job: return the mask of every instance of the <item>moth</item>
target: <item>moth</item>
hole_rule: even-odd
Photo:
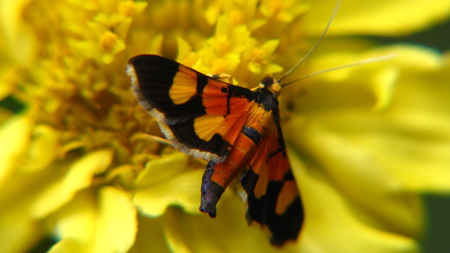
[[[269,77],[264,79],[258,87],[250,89],[230,84],[208,76],[172,60],[156,55],[137,55],[128,61],[128,73],[132,78],[132,90],[141,106],[156,118],[162,131],[174,147],[189,155],[209,160],[203,176],[201,190],[201,211],[207,213],[212,217],[216,217],[216,204],[227,186],[238,176],[243,173],[241,183],[247,194],[248,208],[246,216],[249,222],[255,221],[268,228],[271,233],[271,243],[279,246],[290,240],[296,240],[304,218],[303,208],[299,193],[289,162],[283,137],[281,133],[278,97],[281,87],[278,81]]]
[[[248,223],[256,222],[271,233],[270,242],[276,246],[282,246],[287,242],[296,240],[300,232],[305,215],[298,187],[291,169],[280,125],[280,118],[278,98],[281,88],[300,79],[281,85],[280,81],[300,65],[316,47],[325,34],[339,6],[338,0],[331,18],[318,41],[300,62],[278,80],[268,76],[255,88],[249,89],[221,81],[217,76],[208,76],[172,60],[156,55],[138,55],[128,60],[127,71],[132,80],[131,88],[139,103],[152,116],[157,120],[162,131],[174,147],[189,155],[208,160],[207,166],[202,179],[200,211],[208,213],[211,218],[216,217],[216,205],[224,191],[236,177],[240,177],[240,181],[245,192],[248,205],[246,216]],[[377,57],[363,61],[313,73],[301,79],[332,70],[377,61],[389,57]]]

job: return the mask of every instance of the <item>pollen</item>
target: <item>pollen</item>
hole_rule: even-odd
[[[240,11],[233,11],[230,15],[230,19],[232,23],[234,26],[242,24],[244,21],[244,16],[242,12]]]
[[[254,48],[252,51],[251,57],[250,60],[251,62],[258,63],[262,64],[265,63],[266,52],[263,49],[259,48]]]
[[[228,52],[230,51],[230,40],[226,37],[228,36],[221,35],[223,36],[219,36],[217,39],[215,47],[217,48],[217,51],[218,55],[223,55]]]
[[[265,7],[262,11],[268,16],[273,15],[271,14],[276,13],[282,9],[282,3],[281,5],[280,1],[271,0],[271,1],[266,2],[266,9]]]
[[[121,15],[127,16],[129,17],[134,15],[135,14],[136,6],[134,2],[130,1],[124,1],[126,2],[121,2],[118,6],[117,11],[118,9],[118,13],[123,14]]]
[[[229,71],[228,65],[226,60],[222,58],[217,58],[213,60],[212,65],[212,73],[216,74],[221,73],[228,73]]]
[[[103,33],[103,34],[100,41],[102,47],[105,52],[111,52],[113,49],[118,39],[118,36],[112,32],[111,31],[107,31]]]

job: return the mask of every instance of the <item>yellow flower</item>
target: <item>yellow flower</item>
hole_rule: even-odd
[[[137,54],[154,53],[175,59],[204,73],[226,73],[232,75],[234,84],[252,88],[267,74],[279,76],[302,58],[323,30],[336,1],[202,1],[198,0],[136,1],[123,0],[77,1],[1,0],[0,6],[0,97],[18,101],[26,107],[20,112],[14,113],[5,108],[0,108],[0,243],[3,252],[26,252],[50,237],[55,241],[49,252],[278,252],[259,229],[248,228],[244,218],[245,207],[232,189],[227,190],[218,204],[218,217],[213,220],[198,211],[201,177],[206,163],[187,156],[149,136],[162,136],[154,119],[138,106],[130,90],[130,81],[125,72],[126,59]],[[404,45],[379,47],[349,35],[401,35],[419,30],[448,17],[450,10],[449,1],[400,1],[368,2],[344,0],[326,38],[314,54],[289,79],[294,79],[315,71],[393,52],[398,55],[393,59],[326,73],[289,86],[281,92],[280,107],[285,138],[288,144],[291,161],[305,207],[306,221],[297,243],[288,246],[283,250],[291,252],[418,252],[426,215],[419,195],[424,192],[449,193],[450,142],[448,86],[449,58],[423,48]]]

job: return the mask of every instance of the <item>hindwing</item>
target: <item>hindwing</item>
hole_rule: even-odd
[[[287,241],[295,241],[299,233],[303,223],[304,215],[303,208],[299,193],[294,176],[291,169],[280,127],[278,123],[274,121],[273,125],[262,139],[241,180],[242,185],[247,194],[248,209],[246,215],[248,223],[256,222],[260,224],[263,228],[268,229],[271,235],[271,243],[278,246],[282,245]]]

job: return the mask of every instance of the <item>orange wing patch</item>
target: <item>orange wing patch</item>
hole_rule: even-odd
[[[130,59],[128,65],[128,73],[132,78],[132,89],[139,103],[153,116],[157,119],[160,126],[167,139],[171,141],[175,147],[190,155],[209,160],[222,161],[230,151],[232,144],[244,122],[247,109],[251,104],[253,94],[250,90],[228,84],[211,78],[192,69],[170,60],[156,55],[141,55]]]
[[[179,70],[175,75],[173,79],[173,84],[177,85],[172,85],[169,91],[169,96],[174,104],[178,105],[183,104],[189,101],[192,97],[196,95],[197,93],[196,85],[193,85],[193,82],[196,82],[196,73],[185,67],[180,65]]]

